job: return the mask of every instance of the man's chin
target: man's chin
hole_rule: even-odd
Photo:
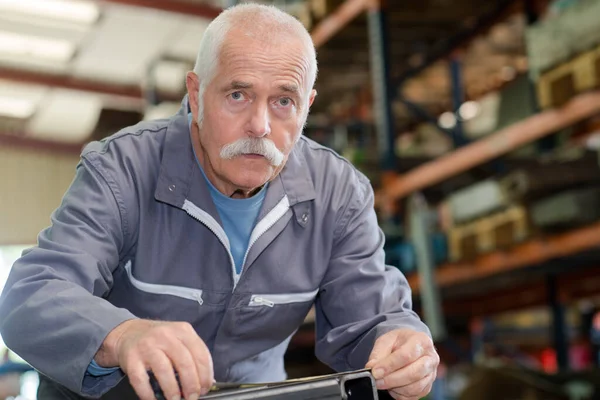
[[[244,156],[240,156],[235,159],[233,164],[228,168],[230,181],[240,188],[253,189],[262,186],[273,178],[280,170],[280,168],[276,168],[269,163],[267,159],[261,156],[256,156],[256,158],[248,158]]]
[[[252,171],[245,171],[232,178],[232,182],[236,186],[245,190],[253,190],[264,185],[264,184],[270,180],[271,174],[265,171],[261,171],[260,173]]]

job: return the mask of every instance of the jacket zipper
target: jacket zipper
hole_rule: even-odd
[[[255,295],[252,295],[249,305],[252,306],[260,306],[264,305],[270,307],[274,307],[275,303],[263,297]]]
[[[224,231],[214,218],[209,214],[189,201],[185,200],[182,208],[186,211],[186,213],[204,225],[216,236],[225,248],[229,256],[232,270],[233,286],[233,291],[237,285],[239,278],[236,271],[235,264],[230,248],[230,243]]]
[[[128,261],[124,267],[127,273],[129,279],[132,285],[141,291],[154,294],[169,295],[197,301],[201,306],[203,303],[202,294],[202,290],[170,285],[151,284],[137,280],[132,274],[131,265],[131,261]]]
[[[287,304],[305,302],[312,301],[316,296],[318,292],[318,288],[317,290],[310,292],[303,293],[281,294],[262,294],[252,295],[248,306],[264,306],[273,307],[278,304]]]
[[[256,225],[251,234],[250,241],[243,259],[242,266],[242,272],[244,270],[247,258],[251,248],[263,234],[267,232],[271,227],[281,219],[290,208],[288,197],[284,196],[276,206]]]
[[[206,226],[219,240],[223,245],[227,251],[229,256],[232,268],[233,286],[234,291],[242,273],[237,274],[234,261],[233,256],[230,250],[230,244],[226,234],[218,223],[207,213],[189,201],[185,200],[182,208],[186,213]],[[251,248],[261,236],[265,233],[277,222],[283,217],[290,207],[288,198],[285,195],[280,201],[255,227],[252,232],[247,249],[242,262],[242,272],[243,272],[248,254]]]

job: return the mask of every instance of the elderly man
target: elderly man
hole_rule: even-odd
[[[194,399],[207,391],[214,381],[257,382],[285,379],[283,356],[292,334],[299,327],[313,304],[317,307],[316,352],[320,359],[337,371],[371,368],[380,388],[387,389],[396,399],[416,399],[430,390],[439,360],[426,327],[411,309],[411,294],[405,278],[395,269],[384,266],[383,239],[373,208],[373,192],[367,179],[340,156],[300,135],[315,96],[316,58],[310,36],[298,21],[275,8],[249,4],[228,9],[211,23],[201,41],[196,67],[187,77],[187,91],[180,113],[168,120],[141,123],[84,148],[74,181],[52,219],[52,226],[40,233],[38,246],[28,251],[15,263],[2,298],[0,310],[1,332],[7,344],[43,374],[39,399],[109,396],[125,375],[140,399],[154,399],[147,372],[152,370],[168,399],[180,399],[176,370],[185,399]]]

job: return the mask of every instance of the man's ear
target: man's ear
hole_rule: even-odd
[[[317,91],[314,89],[312,89],[310,94],[309,101],[309,107],[312,106],[313,103],[317,95]]]
[[[196,121],[198,120],[198,96],[200,84],[200,81],[197,75],[193,71],[189,71],[186,76],[186,86],[188,94],[188,99],[193,117],[193,120]]]

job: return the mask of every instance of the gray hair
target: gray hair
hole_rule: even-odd
[[[313,87],[317,77],[317,67],[316,52],[310,35],[304,26],[297,19],[273,6],[249,3],[234,6],[224,11],[209,24],[202,38],[195,66],[193,70],[200,80],[200,86],[198,96],[198,123],[201,124],[203,117],[203,95],[207,86],[214,77],[219,62],[219,58],[224,40],[231,28],[244,29],[248,34],[255,33],[274,35],[286,33],[298,38],[304,42],[310,63],[307,80],[307,91]]]

